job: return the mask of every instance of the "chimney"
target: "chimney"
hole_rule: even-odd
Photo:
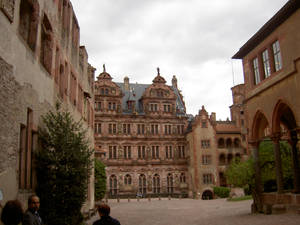
[[[173,87],[177,89],[177,79],[175,75],[173,75],[172,82],[172,87]]]
[[[210,120],[215,122],[216,120],[216,113],[214,112],[212,112],[210,118]]]
[[[130,90],[129,85],[129,78],[126,76],[125,75],[124,82],[124,87],[125,91],[129,91]]]

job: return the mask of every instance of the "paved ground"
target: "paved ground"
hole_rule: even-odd
[[[165,199],[160,200],[156,199],[149,202],[145,199],[139,201],[135,200],[128,201],[123,199],[118,203],[114,200],[109,200],[108,204],[111,206],[111,215],[119,220],[122,225],[300,225],[300,215],[296,214],[269,215],[255,214],[250,214],[250,207],[252,200],[236,202],[229,202],[224,199],[209,200],[177,199],[173,199],[169,200]],[[89,221],[89,225],[98,218],[98,215]]]

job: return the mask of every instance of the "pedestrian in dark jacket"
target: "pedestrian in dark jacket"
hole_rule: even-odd
[[[100,219],[94,222],[93,225],[120,225],[120,222],[116,219],[115,219],[110,216],[109,217],[110,211],[110,207],[106,204],[103,203],[98,206],[98,211],[100,218]]]
[[[43,225],[43,223],[41,217],[40,217],[38,212],[40,205],[40,200],[38,196],[36,195],[31,195],[28,199],[28,208],[25,213],[22,225]]]

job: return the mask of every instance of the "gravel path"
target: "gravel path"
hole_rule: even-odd
[[[173,199],[169,200],[165,199],[159,200],[155,199],[150,202],[146,199],[143,199],[138,202],[135,200],[128,201],[123,199],[118,203],[114,200],[109,200],[109,204],[111,207],[111,216],[116,218],[120,221],[121,225],[249,225],[300,225],[300,215],[296,214],[267,215],[259,214],[251,214],[250,211],[251,200],[236,202],[229,202],[225,199],[208,200],[178,199]],[[94,216],[89,222],[89,225],[98,218],[98,216]]]

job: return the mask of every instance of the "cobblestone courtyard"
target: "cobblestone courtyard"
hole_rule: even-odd
[[[182,199],[184,200],[173,199],[169,200],[165,199],[160,200],[154,199],[150,202],[146,199],[142,199],[138,203],[136,199],[129,202],[123,199],[118,203],[114,200],[109,200],[108,204],[111,206],[111,215],[119,220],[122,225],[249,225],[300,225],[300,215],[296,214],[270,215],[250,214],[250,207],[252,200],[236,202],[229,202],[224,199],[208,200],[204,200]],[[89,220],[89,224],[98,219],[98,215]]]

